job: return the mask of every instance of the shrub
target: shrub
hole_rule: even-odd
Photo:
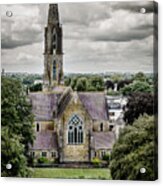
[[[109,162],[110,158],[110,154],[105,154],[102,159],[105,161]]]
[[[50,161],[45,157],[41,157],[39,158],[38,158],[37,162],[42,164],[47,163]]]
[[[92,162],[92,163],[95,167],[99,167],[101,163],[101,160],[99,158],[95,157],[96,158],[93,158],[91,162]]]

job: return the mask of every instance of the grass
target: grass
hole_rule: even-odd
[[[77,168],[71,169],[73,168],[33,168],[33,178],[57,178],[74,179],[106,179],[110,180],[111,179],[110,170],[106,168],[93,168],[87,169]]]

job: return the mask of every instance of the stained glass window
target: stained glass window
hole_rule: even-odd
[[[73,115],[68,124],[68,144],[82,144],[83,142],[83,123],[80,117],[76,115]]]

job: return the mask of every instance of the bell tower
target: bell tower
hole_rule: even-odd
[[[59,22],[58,4],[51,4],[49,5],[48,18],[48,23],[46,27],[45,28],[45,33],[44,37],[45,41],[44,46],[45,44],[44,51],[44,66],[43,85],[43,89],[44,91],[51,90],[56,86],[60,85],[60,84],[63,79],[63,60],[62,41],[62,27]]]

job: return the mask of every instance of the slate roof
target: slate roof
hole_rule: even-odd
[[[35,120],[42,121],[46,121],[53,120],[55,116],[56,117],[60,117],[61,115],[64,111],[67,105],[71,98],[71,89],[68,88],[61,91],[60,88],[58,92],[53,92],[49,93],[41,92],[30,93],[29,96],[32,106],[32,111],[35,117]],[[105,94],[100,92],[78,92],[78,94],[79,98],[86,110],[88,112],[92,119],[97,120],[108,120],[107,105],[106,99],[105,98]]]
[[[98,120],[108,120],[107,105],[105,97],[105,94],[100,92],[78,92],[79,99],[80,99],[83,104],[85,108],[88,111],[89,115],[93,118],[91,119]]]
[[[34,143],[32,147],[29,148],[32,150],[49,150],[53,149],[57,150],[57,134],[55,132],[47,131],[42,131],[40,132],[36,132],[36,140],[35,138]]]
[[[93,146],[96,150],[101,149],[112,149],[113,146],[115,142],[115,134],[113,132],[109,131],[110,132],[93,132],[92,137],[93,135],[93,141],[92,148]]]
[[[40,120],[38,121],[45,120],[43,121],[52,120],[54,117],[54,111],[56,110],[57,106],[57,101],[59,98],[61,94],[47,93],[41,92],[38,92],[34,93],[30,93],[29,96],[30,100],[32,104],[32,111],[35,117],[35,120]]]

